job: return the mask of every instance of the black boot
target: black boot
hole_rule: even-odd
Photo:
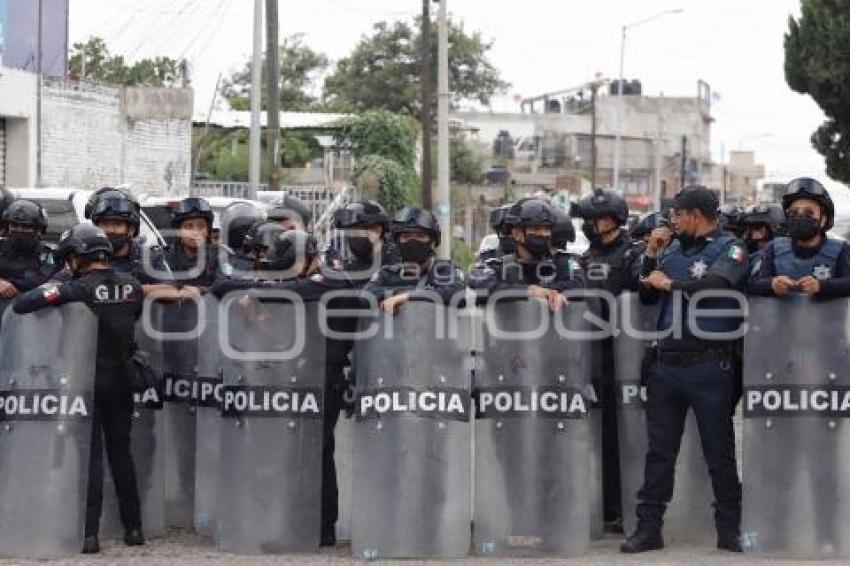
[[[336,539],[335,526],[328,527],[323,527],[321,531],[321,538],[320,547],[332,547],[336,545]]]
[[[145,541],[141,528],[133,528],[125,531],[124,538],[125,545],[130,546],[139,546],[144,545]]]
[[[644,523],[639,523],[636,530],[621,546],[621,553],[640,553],[648,551],[664,549],[664,544],[660,526],[655,526]]]
[[[95,535],[90,536],[86,536],[84,540],[84,545],[82,551],[83,554],[95,554],[100,552],[100,549],[98,537]]]
[[[717,546],[718,550],[724,550],[732,552],[743,552],[742,548],[739,531],[730,529],[728,530],[719,531],[718,535]]]

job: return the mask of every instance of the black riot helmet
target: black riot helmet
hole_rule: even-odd
[[[378,226],[383,226],[385,234],[389,232],[390,220],[384,208],[378,202],[367,200],[357,200],[334,212],[334,227],[339,230],[358,229],[363,229]]]
[[[92,194],[86,204],[84,210],[84,218],[93,220],[92,215],[97,204],[101,199],[109,197],[119,198],[123,198],[129,201],[140,215],[141,206],[137,198],[131,192],[118,188],[106,186],[99,189]]]
[[[818,202],[827,218],[827,222],[824,231],[828,231],[833,227],[834,221],[835,211],[833,202],[828,192],[822,184],[813,178],[803,177],[792,180],[786,187],[786,191],[782,198],[782,208],[786,213],[792,203],[796,200],[802,198],[807,198]]]
[[[245,242],[245,237],[251,226],[258,222],[265,220],[265,216],[264,212],[252,204],[247,202],[235,202],[225,208],[221,215],[221,221],[222,233],[224,237],[225,244],[234,251],[243,249]]]
[[[259,262],[260,268],[264,270],[283,271],[292,269],[299,257],[303,257],[308,261],[317,257],[319,252],[316,237],[301,230],[283,230],[275,233],[265,255]]]
[[[546,226],[553,227],[559,218],[558,213],[555,206],[543,199],[533,197],[519,200],[510,209],[505,219],[505,225],[511,227]]]
[[[266,213],[267,219],[276,222],[281,222],[285,220],[291,220],[295,222],[305,229],[307,229],[312,219],[312,214],[308,205],[303,200],[288,194],[281,197]]]
[[[595,189],[592,194],[587,195],[579,201],[579,205],[580,215],[586,220],[593,220],[611,216],[620,226],[627,224],[629,211],[628,206],[624,198],[618,192],[611,190]]]
[[[559,250],[566,248],[568,243],[574,242],[576,238],[576,233],[572,217],[562,210],[555,208],[557,219],[552,228],[552,235],[551,239],[553,248]]]
[[[105,259],[112,255],[113,249],[108,236],[99,228],[90,224],[79,224],[62,233],[58,245],[58,252],[65,261],[70,257],[75,256],[86,260]]]
[[[101,196],[94,205],[91,214],[91,221],[97,226],[102,220],[111,219],[125,222],[132,226],[135,235],[137,235],[140,227],[140,211],[137,205],[130,199],[121,193],[120,196],[108,194]]]
[[[433,213],[420,207],[413,206],[405,208],[394,217],[391,224],[393,238],[402,233],[421,232],[429,234],[432,238],[435,246],[439,246],[441,241],[441,231],[438,220]]]
[[[247,249],[255,251],[262,250],[264,251],[269,249],[274,241],[287,230],[278,223],[268,220],[254,224],[246,235],[243,246]]]
[[[719,226],[723,231],[732,233],[737,236],[741,236],[745,230],[744,219],[744,211],[740,206],[731,204],[724,204],[718,210],[718,220]]]
[[[762,225],[767,226],[771,234],[771,239],[780,236],[785,235],[785,225],[786,219],[784,211],[781,205],[777,203],[760,203],[749,208],[742,217],[742,224],[746,227]]]
[[[642,239],[649,235],[654,229],[661,227],[670,227],[670,222],[668,217],[662,212],[650,212],[641,216],[638,221],[632,229],[630,235],[633,239],[638,240]]]
[[[2,226],[4,230],[8,231],[10,224],[22,225],[35,228],[38,233],[42,234],[46,231],[48,222],[48,217],[46,212],[40,204],[29,200],[19,199],[12,202],[2,213]]]
[[[214,214],[209,204],[205,199],[197,197],[188,197],[179,202],[172,212],[171,227],[175,229],[179,228],[182,223],[187,220],[197,218],[204,219],[207,223],[209,231],[213,226]]]

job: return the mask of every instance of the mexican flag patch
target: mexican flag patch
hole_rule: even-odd
[[[746,257],[746,253],[742,247],[737,245],[731,245],[728,251],[728,257],[737,263],[743,263]]]
[[[55,303],[59,299],[60,295],[58,287],[54,285],[46,287],[43,288],[43,298],[49,303]]]

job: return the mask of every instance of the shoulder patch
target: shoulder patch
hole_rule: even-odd
[[[747,256],[746,252],[742,246],[738,244],[733,244],[728,247],[727,253],[727,257],[736,263],[741,264],[745,261]]]
[[[60,294],[58,285],[54,284],[46,284],[42,286],[42,295],[45,300],[49,303],[55,303],[60,299]]]

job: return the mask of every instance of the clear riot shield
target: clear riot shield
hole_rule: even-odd
[[[355,344],[357,405],[354,432],[354,475],[352,530],[352,553],[359,558],[445,558],[467,556],[470,541],[471,455],[470,415],[471,353],[469,318],[462,315],[465,311],[433,302],[429,297],[405,304],[396,315],[362,320],[360,330],[364,337]],[[370,327],[376,334],[367,338]]]
[[[618,418],[623,522],[626,534],[633,533],[637,525],[636,514],[637,494],[643,484],[648,441],[645,409],[646,389],[641,382],[641,366],[645,351],[652,341],[645,337],[656,331],[658,305],[646,306],[641,304],[638,294],[626,293],[618,297],[619,333],[615,340],[615,376],[618,387]],[[697,425],[692,411],[688,413],[676,467],[674,494],[665,514],[664,535],[666,541],[713,542],[716,538],[712,506],[713,494],[707,466],[702,451]]]
[[[206,312],[205,324],[201,331],[196,373],[199,390],[196,399],[196,428],[194,525],[197,532],[214,537],[216,530],[215,512],[219,488],[218,482],[221,428],[221,416],[223,361],[219,344],[218,318],[219,314],[219,302],[213,295],[206,295],[204,299],[204,308]]]
[[[553,315],[543,301],[525,299],[491,302],[483,310],[482,351],[477,363],[475,385],[475,495],[473,541],[475,552],[483,556],[574,555],[583,553],[589,547],[591,506],[590,451],[591,435],[586,394],[589,381],[589,341],[576,338],[585,327],[586,304],[575,302]]]
[[[216,540],[220,550],[242,554],[272,554],[315,551],[319,548],[321,467],[325,340],[317,321],[318,304],[304,303],[294,297],[283,299],[281,293],[274,293],[274,299],[259,291],[246,294],[231,293],[222,300],[220,325],[221,343],[226,361],[224,368],[218,500],[216,515]]]
[[[195,453],[197,376],[195,372],[198,355],[198,303],[190,301],[177,304],[166,304],[162,306],[162,332],[167,333],[162,341],[164,386],[162,415],[165,425],[164,459],[165,471],[164,476],[166,525],[191,528],[194,524]]]
[[[58,308],[48,308],[22,317],[9,311],[5,314],[0,341],[0,488],[0,555],[12,557],[58,557],[78,554],[83,546],[89,455],[92,434],[91,423],[98,323],[96,318],[84,304],[71,304]]]
[[[848,300],[817,301],[794,294],[783,299],[755,298],[750,299],[749,331],[745,338],[744,362],[743,485],[743,516],[742,539],[745,550],[784,557],[850,559],[850,461],[842,447],[850,447],[850,353]]]

